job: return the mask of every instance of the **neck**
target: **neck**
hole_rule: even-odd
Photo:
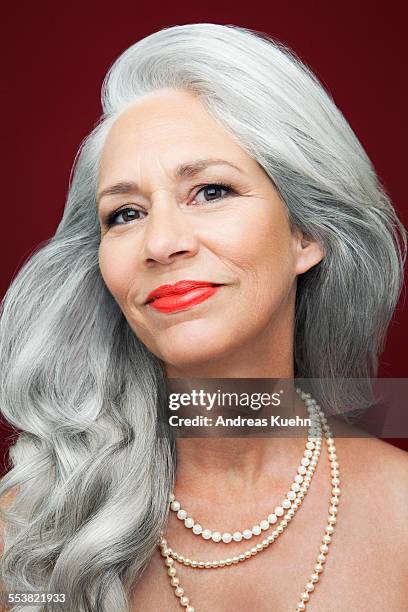
[[[242,488],[257,489],[265,482],[270,485],[281,480],[287,482],[304,449],[307,427],[296,429],[293,435],[261,437],[248,436],[236,438],[226,437],[178,438],[176,443],[177,451],[177,478],[176,485],[177,495],[199,497],[218,497],[224,491],[228,491],[232,494],[242,492]],[[259,338],[252,340],[249,346],[243,347],[205,363],[181,365],[166,364],[166,374],[168,378],[260,378],[285,379],[285,388],[294,387],[293,346],[293,321],[290,316],[277,325],[277,320]],[[290,405],[279,407],[279,411],[275,413],[281,416],[293,416],[293,411],[304,417],[308,416],[303,402],[293,390]],[[261,415],[254,413],[255,418]]]

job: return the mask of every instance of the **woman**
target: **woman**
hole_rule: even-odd
[[[352,130],[315,77],[285,48],[246,28],[206,24],[169,27],[143,39],[125,51],[109,71],[103,87],[104,117],[83,145],[77,159],[64,215],[54,237],[27,262],[6,294],[1,321],[1,404],[6,419],[23,431],[10,453],[14,467],[2,480],[6,525],[2,572],[6,588],[66,593],[71,611],[242,610],[406,610],[408,455],[378,440],[339,437],[335,446],[324,413],[338,411],[359,393],[350,383],[341,398],[330,381],[375,376],[379,352],[399,295],[406,247],[405,231]],[[299,438],[173,438],[162,435],[156,424],[167,417],[161,391],[167,378],[318,378],[319,413],[313,396],[297,395],[296,407],[316,419],[315,429]],[[191,567],[192,560],[219,560],[208,572]],[[303,451],[302,465],[282,507],[276,504],[284,496]],[[66,609],[53,602],[31,606],[32,611]]]

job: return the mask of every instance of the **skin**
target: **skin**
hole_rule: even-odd
[[[293,335],[297,276],[319,263],[324,256],[321,246],[297,230],[291,231],[284,204],[268,175],[225,128],[216,122],[192,93],[164,89],[138,101],[118,118],[108,135],[100,165],[98,193],[119,181],[135,181],[139,187],[126,196],[119,194],[102,197],[99,202],[101,233],[99,260],[102,277],[136,335],[162,360],[168,377],[238,377],[293,378]],[[341,516],[327,562],[328,571],[313,595],[311,606],[314,611],[406,609],[405,565],[395,570],[394,557],[385,550],[400,551],[404,559],[408,550],[407,514],[408,488],[407,454],[377,439],[336,438],[342,482]],[[210,527],[249,525],[270,512],[272,500],[283,499],[304,448],[304,438],[182,439],[177,440],[177,470],[175,493],[189,511]],[[329,495],[330,467],[324,446],[318,467],[299,518],[274,545],[274,554],[265,553],[235,568],[195,573],[177,565],[178,574],[189,598],[200,612],[255,609],[259,612],[288,609],[297,602],[312,570],[326,523]],[[178,313],[160,314],[144,304],[148,293],[157,286],[184,279],[207,280],[226,285],[207,301]],[[143,578],[134,588],[132,610],[179,610],[159,554],[155,553]],[[194,539],[171,512],[166,535],[171,546],[196,558],[215,558],[242,553],[242,544],[218,545]],[[238,167],[214,166],[195,176],[175,177],[177,165],[210,158],[222,159]],[[116,217],[116,225],[107,228],[106,217],[125,205],[141,212]],[[226,182],[234,191],[218,191],[220,198],[213,201],[203,186]],[[364,567],[366,581],[362,586],[359,571]],[[367,473],[374,487],[366,490]],[[337,597],[342,584],[342,600]]]
[[[162,360],[168,377],[217,377],[293,378],[293,336],[297,276],[320,262],[324,256],[321,246],[297,230],[290,230],[284,203],[264,170],[245,152],[233,136],[210,116],[199,100],[188,92],[163,90],[138,101],[118,118],[107,137],[101,160],[97,193],[120,181],[135,181],[139,190],[100,198],[98,211],[101,227],[99,258],[101,274],[135,334]],[[325,570],[307,609],[316,612],[406,610],[408,565],[408,454],[377,439],[349,438],[350,428],[345,428],[335,437],[341,482],[339,517]],[[304,438],[249,438],[178,438],[175,495],[200,523],[219,529],[249,527],[269,513],[287,491],[304,448]],[[181,582],[197,612],[257,611],[262,612],[293,610],[312,571],[326,524],[329,501],[330,467],[324,445],[308,495],[286,532],[268,550],[239,566],[209,571],[192,571],[176,565]],[[158,313],[144,304],[148,294],[159,285],[189,279],[226,283],[212,298],[187,310],[168,314]],[[132,591],[132,612],[180,611],[161,558],[156,550],[145,573]],[[239,544],[219,545],[194,538],[170,512],[166,536],[170,545],[191,558],[217,559],[238,554],[250,546]],[[215,157],[236,165],[240,171],[224,165],[210,167],[195,176],[175,177],[177,165]],[[234,190],[213,201],[206,201],[204,185],[228,183]],[[106,218],[120,207],[141,211],[116,217],[116,225],[107,227]]]
[[[263,375],[288,376],[292,374],[292,327],[297,276],[322,260],[323,252],[317,243],[305,240],[300,232],[290,233],[285,206],[266,173],[206,111],[198,99],[185,92],[166,91],[146,98],[121,115],[109,133],[100,164],[99,192],[120,181],[135,181],[141,188],[128,196],[113,195],[100,198],[101,240],[99,254],[100,270],[107,286],[123,311],[132,329],[151,351],[166,362],[168,376],[209,375],[216,371],[235,376],[248,371],[248,362],[255,359],[254,372],[259,375],[261,363]],[[144,301],[151,290],[164,283],[172,283],[183,279],[207,280],[226,284],[212,298],[190,309],[175,313],[162,314],[145,305]],[[174,169],[179,164],[207,158],[220,158],[239,167],[241,171],[222,165],[211,167],[194,177],[174,178]],[[127,203],[140,212],[131,219],[123,214],[116,219],[116,225],[107,228],[105,221],[108,214]],[[208,201],[209,195],[199,186],[218,182],[232,184],[233,192],[219,191],[218,200]]]

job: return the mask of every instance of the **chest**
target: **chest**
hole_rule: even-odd
[[[302,520],[294,521],[289,529],[266,550],[247,561],[230,567],[205,570],[186,568],[179,564],[175,564],[180,583],[194,608],[195,612],[223,612],[252,610],[258,612],[291,612],[295,610],[315,565],[325,524],[325,515],[318,509],[310,505]],[[360,612],[389,610],[405,612],[408,592],[406,568],[395,555],[395,550],[383,526],[383,517],[355,504],[349,506],[343,501],[343,506],[323,570],[306,606],[309,612],[343,612],[350,609]],[[150,566],[135,590],[131,608],[132,612],[153,612],[159,610],[176,612],[182,609],[172,587],[161,556],[158,552],[153,556]]]

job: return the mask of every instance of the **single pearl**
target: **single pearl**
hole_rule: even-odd
[[[171,585],[174,587],[179,585],[179,578],[177,576],[173,576],[172,578],[171,576]]]
[[[192,528],[194,525],[194,519],[190,517],[189,517],[184,520],[185,527],[186,526],[188,528]]]
[[[174,567],[170,567],[167,571],[168,575],[171,577],[177,576],[176,575],[176,569]]]
[[[221,533],[216,531],[212,533],[212,540],[215,542],[220,542],[221,540]]]
[[[232,535],[228,532],[224,532],[222,536],[222,539],[224,543],[230,543],[232,540]]]
[[[176,500],[175,500],[171,502],[171,508],[173,511],[177,511],[180,510],[180,503]]]
[[[267,520],[263,520],[260,522],[260,526],[262,530],[266,530],[269,529],[269,521]]]
[[[268,515],[268,519],[267,519],[270,524],[273,524],[277,522],[277,518],[275,514],[272,513]]]
[[[261,531],[262,531],[260,525],[254,525],[252,529],[253,536],[254,535],[260,535]]]
[[[276,506],[274,510],[274,514],[279,517],[282,516],[283,516],[284,512],[283,508],[280,506]]]
[[[178,597],[182,597],[184,594],[184,589],[182,587],[178,586],[175,589],[175,595]]]
[[[197,535],[201,534],[202,530],[203,530],[201,525],[197,523],[193,525],[192,529],[193,533]]]
[[[239,531],[236,532],[235,531],[232,537],[235,542],[240,542],[242,540],[243,534]]]
[[[201,533],[202,537],[206,540],[211,539],[212,535],[212,534],[211,530],[207,529],[206,529]]]
[[[187,612],[195,612],[195,611],[194,607],[190,606],[187,606],[186,611]]]
[[[177,517],[181,520],[183,520],[187,518],[187,512],[185,510],[181,509],[177,512]]]
[[[283,499],[281,506],[285,509],[289,509],[291,507],[291,503],[289,499],[285,499],[284,501]]]
[[[180,604],[186,608],[189,603],[189,598],[185,596],[182,596],[180,599]]]
[[[251,539],[253,534],[252,535],[252,531],[248,529],[245,529],[242,533],[243,537],[246,539]],[[269,523],[268,526],[269,528]]]

